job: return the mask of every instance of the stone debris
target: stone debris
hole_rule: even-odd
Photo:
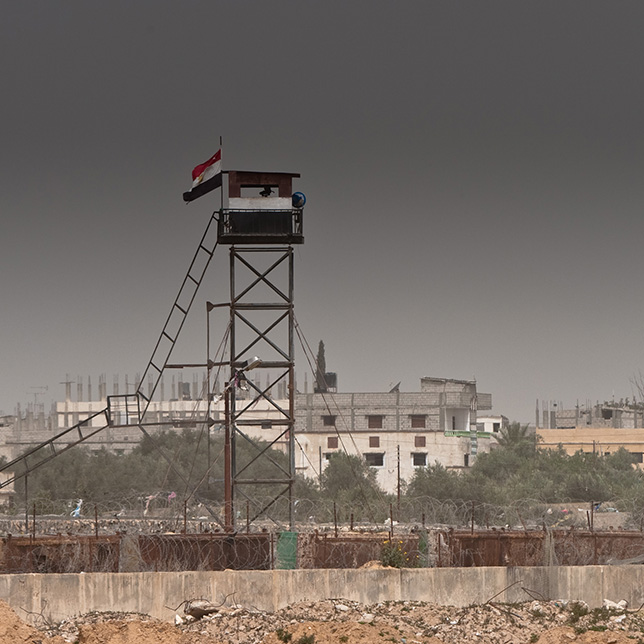
[[[203,599],[193,599],[185,601],[183,610],[184,614],[196,620],[203,618],[204,616],[213,614],[218,612],[220,607],[219,605],[215,605],[210,601]]]
[[[644,641],[644,613],[626,608],[618,602],[612,607],[591,609],[584,602],[539,600],[511,605],[494,602],[463,608],[440,606],[423,602],[382,602],[368,606],[344,599],[314,602],[301,602],[272,613],[261,611],[252,607],[224,606],[189,623],[183,618],[172,625],[174,615],[169,611],[167,623],[160,623],[140,615],[107,614],[93,613],[42,629],[42,644],[50,644],[44,636],[60,636],[67,642],[91,642],[80,638],[90,632],[87,625],[95,625],[92,633],[98,633],[98,624],[119,623],[121,631],[134,633],[135,626],[121,626],[133,621],[146,622],[146,632],[153,632],[155,623],[164,628],[174,629],[178,642],[192,644],[351,644],[358,641],[362,644],[566,644],[631,644]],[[136,639],[137,644],[157,644],[162,641],[174,644],[167,630],[159,630],[167,640]]]
[[[635,611],[625,612],[622,606],[592,610],[585,602],[563,602],[535,601],[517,605],[493,604],[463,608],[446,607],[420,602],[383,602],[373,605],[365,605],[346,600],[338,601],[329,600],[322,602],[302,602],[271,614],[258,611],[245,610],[233,617],[225,614],[217,622],[207,615],[200,624],[214,641],[230,644],[281,644],[283,640],[273,635],[279,629],[292,635],[289,642],[296,644],[300,631],[315,634],[315,644],[334,644],[359,640],[364,644],[375,644],[391,642],[403,644],[454,644],[458,643],[521,644],[533,642],[544,644],[559,644],[573,641],[579,644],[620,644],[644,639],[644,616]],[[335,631],[326,633],[327,625],[332,625]],[[243,631],[240,627],[242,614],[245,618]],[[185,626],[184,632],[190,631],[191,626]],[[222,634],[227,629],[228,637]]]
[[[604,608],[607,608],[613,610],[625,610],[628,606],[628,602],[625,600],[620,600],[619,602],[615,602],[608,599],[604,599],[602,604]]]

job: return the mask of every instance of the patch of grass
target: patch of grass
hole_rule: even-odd
[[[586,615],[590,612],[587,606],[579,602],[571,602],[569,605],[570,616],[569,620],[571,624],[577,623],[580,619],[582,617]]]
[[[533,644],[537,642],[539,638],[538,634],[534,633],[532,633],[529,640],[530,643]]]
[[[312,634],[308,634],[310,635],[303,635],[297,640],[296,640],[295,644],[314,644],[315,640],[315,636]]]
[[[288,644],[292,638],[292,634],[288,631],[284,629],[280,628],[276,629],[276,634],[279,640],[285,644]]]
[[[348,637],[347,635],[343,635],[339,637],[339,641],[343,644],[344,644],[348,641]]]
[[[595,624],[600,621],[605,621],[609,619],[615,612],[614,610],[604,607],[593,609],[590,613],[590,621]]]

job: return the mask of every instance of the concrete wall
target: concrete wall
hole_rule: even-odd
[[[131,611],[145,613],[170,622],[174,616],[173,608],[186,599],[205,598],[220,603],[229,595],[228,604],[235,602],[247,608],[271,611],[299,601],[342,598],[368,604],[386,600],[411,600],[463,607],[472,604],[481,604],[492,599],[497,602],[525,602],[534,598],[584,600],[593,608],[600,606],[604,598],[616,601],[626,599],[632,608],[644,604],[644,566],[581,566],[575,567],[472,568],[304,570],[138,573],[109,573],[0,575],[0,598],[8,603],[22,617],[35,619],[41,615],[55,621],[91,611]]]

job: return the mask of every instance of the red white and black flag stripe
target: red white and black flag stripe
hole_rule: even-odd
[[[221,153],[221,148],[207,161],[198,165],[193,169],[192,174],[193,183],[190,191],[183,193],[183,198],[185,202],[190,202],[203,195],[221,186],[222,182]]]

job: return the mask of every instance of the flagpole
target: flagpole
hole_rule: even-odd
[[[223,170],[223,140],[221,134],[219,138],[220,148],[221,168],[222,178],[220,194],[220,201],[221,203],[220,208],[223,212],[224,200],[224,193]]]

